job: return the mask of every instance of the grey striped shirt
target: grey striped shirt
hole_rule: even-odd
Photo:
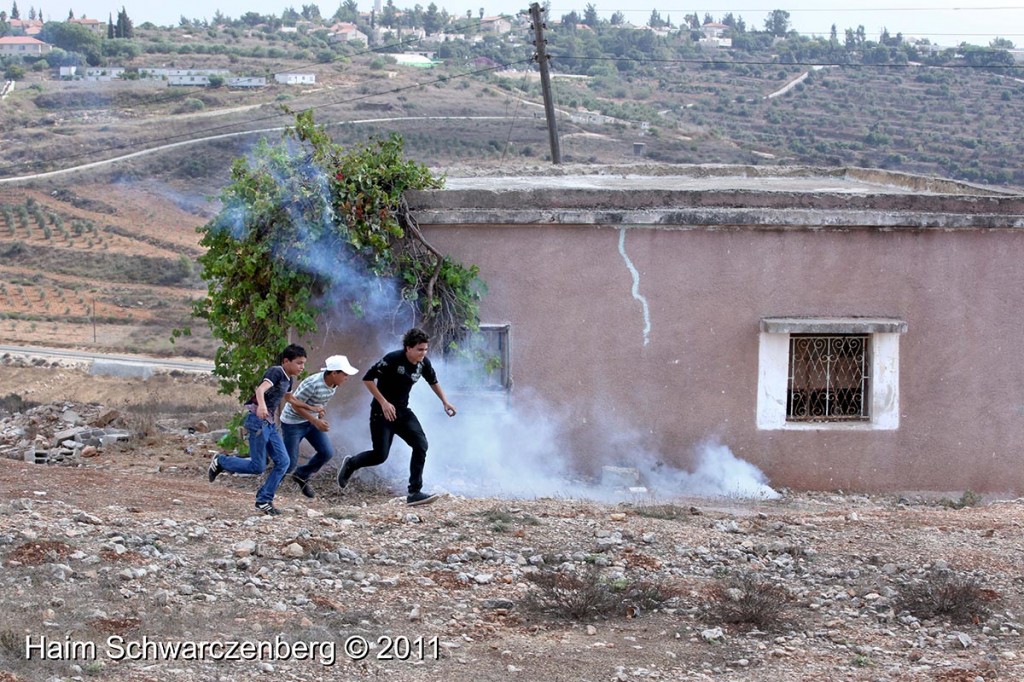
[[[304,402],[313,407],[318,407],[326,404],[335,393],[336,389],[327,386],[324,380],[324,371],[305,378],[292,393],[293,397]],[[298,424],[306,421],[293,407],[290,403],[286,403],[281,415],[281,421],[290,424]]]

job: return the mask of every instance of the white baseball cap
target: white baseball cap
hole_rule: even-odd
[[[350,376],[356,374],[359,370],[352,366],[345,355],[334,355],[327,358],[324,366],[320,371],[341,371]]]

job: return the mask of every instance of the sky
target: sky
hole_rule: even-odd
[[[906,37],[927,38],[936,45],[956,45],[963,42],[986,47],[996,36],[1008,39],[1017,47],[1024,47],[1024,0],[895,0],[892,7],[879,0],[742,0],[722,5],[681,0],[652,0],[646,9],[635,9],[620,0],[610,0],[607,6],[596,0],[592,3],[603,17],[620,10],[632,24],[646,24],[653,9],[677,26],[686,14],[696,13],[703,19],[708,12],[718,21],[727,12],[743,18],[749,28],[762,29],[766,14],[774,10],[789,11],[792,28],[800,33],[827,35],[834,23],[842,37],[845,29],[863,25],[869,39],[877,39],[884,27],[892,34],[901,33]],[[302,4],[316,4],[324,17],[334,14],[342,0],[294,2],[283,0],[180,0],[174,3],[155,3],[150,0],[64,0],[59,6],[52,0],[22,0],[18,4],[22,17],[27,18],[29,8],[34,7],[48,20],[64,20],[71,9],[75,15],[104,20],[124,7],[135,26],[148,21],[161,26],[177,25],[182,14],[190,19],[210,19],[218,9],[226,16],[237,18],[250,11],[278,16],[289,6],[301,11]],[[518,13],[527,9],[530,3],[523,0],[434,0],[438,7],[460,16],[471,10],[476,17],[482,8],[487,16]],[[551,0],[551,16],[555,21],[574,10],[581,14],[588,3],[584,0]],[[394,4],[399,8],[430,4],[430,0],[397,0]],[[360,11],[369,11],[374,7],[370,0],[358,0]],[[10,12],[9,0],[0,0],[0,7]]]

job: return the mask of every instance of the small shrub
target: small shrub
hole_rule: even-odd
[[[936,571],[924,580],[903,585],[899,590],[896,604],[898,611],[907,611],[921,620],[942,617],[958,623],[979,622],[983,620],[992,612],[988,604],[997,597],[994,592],[982,588],[976,579],[970,576],[961,576],[948,571]]]
[[[628,582],[620,591],[620,600],[627,609],[634,609],[638,611],[650,611],[660,607],[666,603],[679,598],[679,591],[663,582],[657,581],[641,581]]]
[[[134,439],[146,439],[156,435],[158,431],[157,422],[157,418],[159,414],[159,410],[158,406],[152,403],[142,403],[131,406],[131,411],[125,413],[125,421],[129,431]]]
[[[14,632],[11,628],[6,628],[0,632],[0,653],[4,654],[0,658],[15,659],[23,659],[25,654],[24,649],[24,635]]]
[[[511,525],[517,523],[527,525],[539,525],[539,521],[536,518],[529,515],[518,515],[508,511],[497,509],[493,509],[473,513],[479,517],[490,523],[504,525],[506,528]]]
[[[705,607],[706,615],[713,621],[734,624],[750,625],[765,630],[774,628],[785,622],[791,595],[782,587],[774,584],[754,573],[743,573],[720,581],[711,588]]]
[[[524,604],[526,610],[533,612],[571,620],[588,620],[609,615],[619,607],[621,600],[600,577],[599,571],[593,567],[577,574],[543,571],[526,576],[537,587],[527,595]]]
[[[944,507],[955,509],[962,509],[968,507],[974,507],[979,505],[983,499],[981,495],[969,489],[967,489],[958,500],[944,499],[941,503]]]
[[[670,504],[662,504],[660,505],[646,505],[638,506],[635,511],[638,516],[665,520],[681,520],[691,515],[688,511],[676,505]]]
[[[193,113],[205,109],[205,103],[201,100],[196,98],[188,97],[175,109],[175,113]]]
[[[597,567],[590,566],[578,574],[548,571],[527,575],[528,579],[538,587],[525,598],[525,610],[571,620],[585,620],[617,614],[627,617],[632,617],[642,612],[655,609],[667,602],[678,597],[678,591],[661,582],[653,581],[640,581],[622,578],[613,582],[603,580]]]

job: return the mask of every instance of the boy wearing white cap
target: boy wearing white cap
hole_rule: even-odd
[[[313,408],[312,411],[288,402],[281,414],[282,437],[290,460],[288,471],[304,496],[311,498],[315,497],[315,492],[308,481],[334,456],[333,448],[328,435],[329,425],[325,418],[325,405],[335,393],[336,389],[350,377],[358,372],[343,354],[328,357],[321,371],[304,379],[293,393],[294,398]],[[300,443],[304,438],[316,452],[305,465],[297,468]]]

